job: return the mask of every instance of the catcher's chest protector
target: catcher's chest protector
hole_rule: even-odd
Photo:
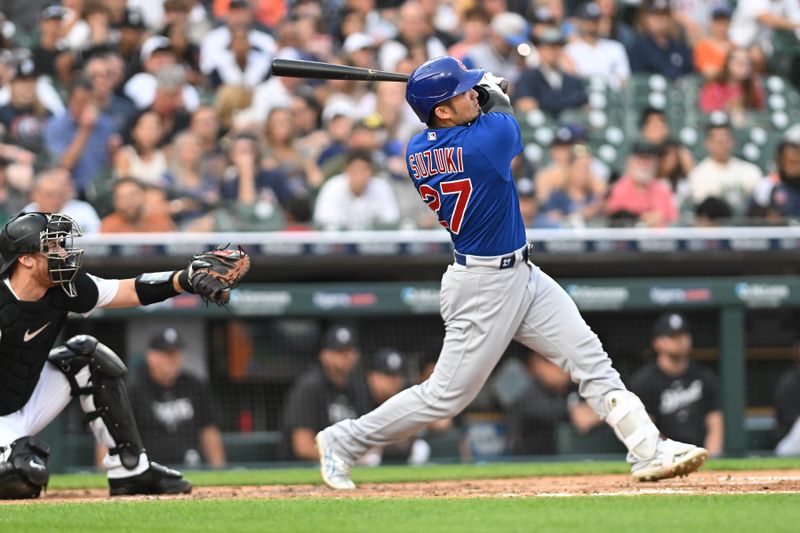
[[[82,312],[89,311],[97,302],[98,295],[97,286],[86,274],[81,272],[75,280],[78,293],[77,297],[69,297],[58,287],[50,288],[41,299],[34,302],[18,300],[9,287],[6,279],[0,279],[0,417],[12,413],[22,408],[30,398],[38,382],[42,369],[64,323],[69,311]]]
[[[60,289],[50,289],[41,300],[34,302],[18,301],[3,280],[0,284],[0,417],[12,413],[23,407],[32,395],[49,352],[55,341],[68,313],[63,304],[63,294]]]

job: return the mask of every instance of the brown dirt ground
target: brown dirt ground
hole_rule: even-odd
[[[656,483],[635,483],[627,475],[599,475],[544,477],[509,479],[422,482],[412,483],[365,483],[353,492],[336,492],[319,485],[202,487],[195,488],[191,495],[168,497],[180,499],[278,499],[301,498],[414,498],[519,497],[634,495],[800,493],[800,470],[764,471],[720,471],[695,473],[687,477],[661,481]],[[21,503],[68,503],[110,501],[106,490],[51,490],[37,500],[29,500]],[[114,500],[134,500],[142,497],[128,497]]]

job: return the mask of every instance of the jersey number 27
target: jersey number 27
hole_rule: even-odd
[[[425,202],[433,211],[437,213],[441,225],[452,233],[457,235],[459,233],[472,192],[472,186],[470,178],[451,181],[443,181],[438,185],[441,189],[441,194],[448,195],[456,195],[454,210],[447,221],[447,213],[439,213],[442,205],[440,192],[435,188],[428,185],[421,185],[419,188],[419,194]]]

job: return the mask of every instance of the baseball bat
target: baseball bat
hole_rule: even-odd
[[[407,82],[409,75],[372,69],[304,60],[280,59],[272,59],[272,74],[280,76],[319,79],[377,81]]]

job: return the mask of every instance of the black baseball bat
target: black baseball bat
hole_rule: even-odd
[[[278,59],[272,59],[272,74],[280,76],[319,79],[346,80],[381,81],[406,82],[409,75],[372,69],[304,60]]]

